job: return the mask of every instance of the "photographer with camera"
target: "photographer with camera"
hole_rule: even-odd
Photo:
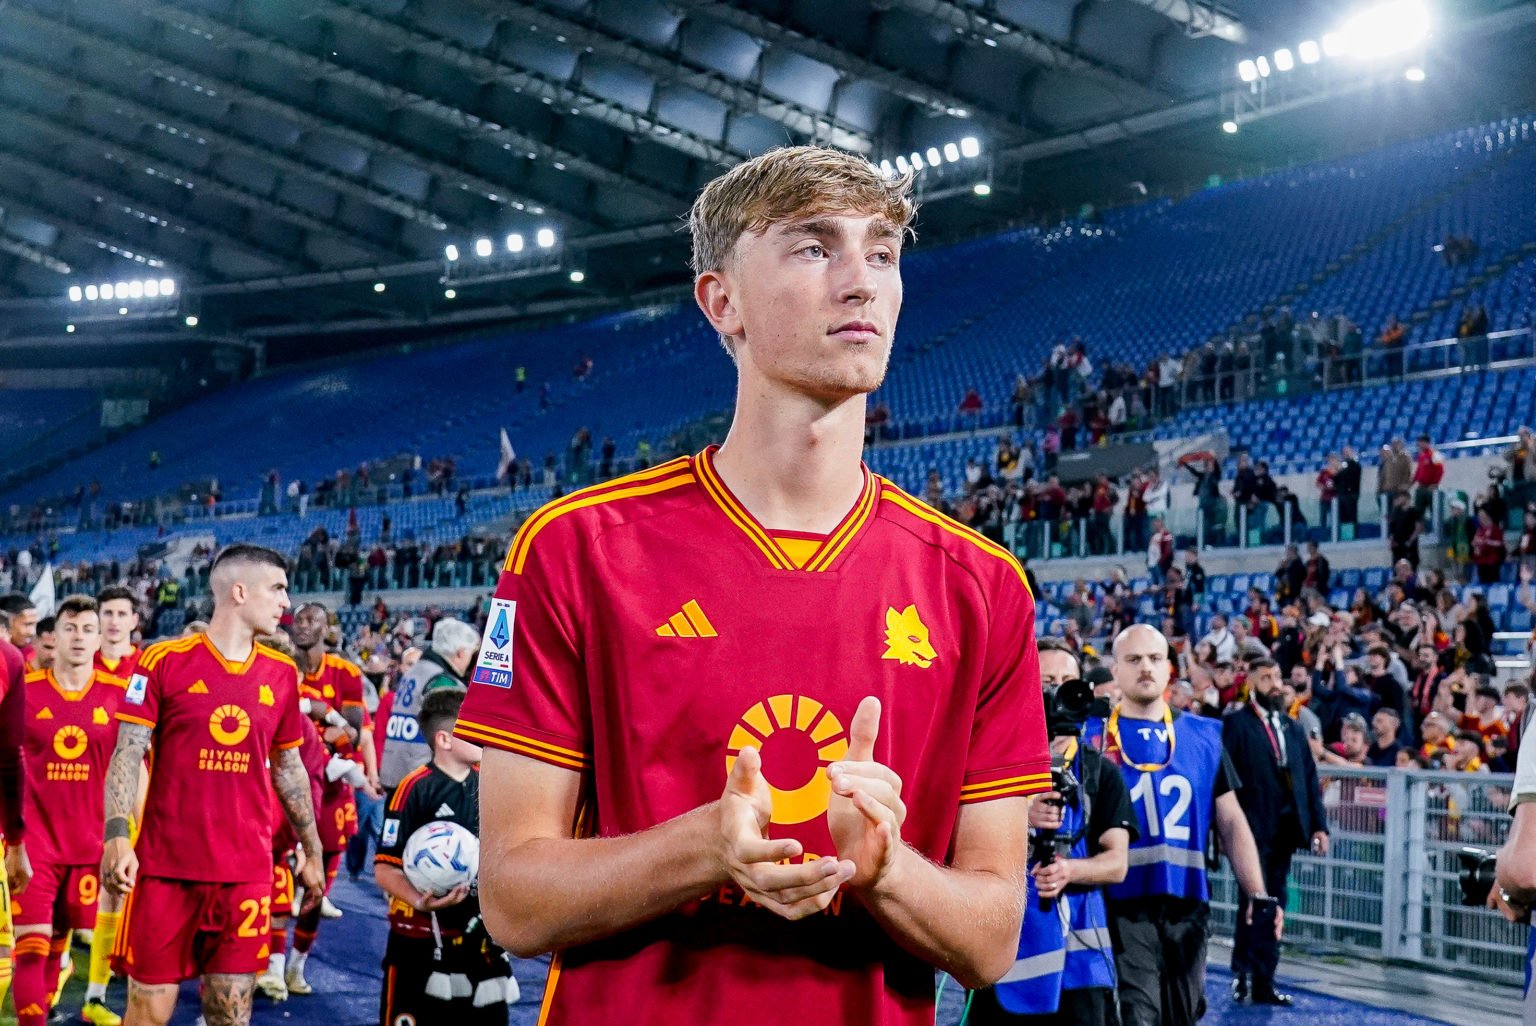
[[[1136,835],[1136,819],[1122,777],[1097,751],[1080,742],[1082,726],[1095,703],[1091,685],[1082,679],[1077,655],[1061,641],[1049,637],[1039,642],[1039,669],[1052,751],[1053,790],[1031,802],[1030,892],[1015,965],[995,987],[976,992],[967,1021],[972,1026],[1033,1024],[1044,1026],[1106,1026],[1118,1021],[1115,996],[1116,976],[1109,935],[1104,887],[1123,880],[1127,871],[1127,849]]]

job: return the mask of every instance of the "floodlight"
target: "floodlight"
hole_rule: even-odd
[[[1322,42],[1322,49],[1324,54],[1329,57],[1338,57],[1344,55],[1347,51],[1347,43],[1341,32],[1331,32],[1324,35]]]
[[[84,293],[81,287],[77,286],[71,286],[68,290],[68,298],[73,302],[80,302],[84,297]]]
[[[444,299],[452,300],[456,298],[457,294],[456,289],[449,288],[444,291]]]
[[[919,170],[923,169],[925,165],[919,152],[914,151],[907,157],[914,169]]]
[[[493,250],[493,244],[489,238],[480,238],[475,241],[474,246],[474,250],[477,257],[486,258],[491,257]]]
[[[1414,66],[1406,69],[1404,74],[1407,81],[1417,83],[1422,82],[1426,79],[1426,74],[1423,68],[1418,66]]]
[[[904,175],[910,172],[911,168],[905,156],[898,155],[895,159],[895,164],[900,173]]]
[[[93,301],[97,300],[100,294],[98,287],[93,284],[85,287],[84,292],[85,299],[89,301]]]
[[[1307,40],[1298,45],[1298,54],[1303,64],[1316,64],[1321,58],[1321,52],[1318,42],[1311,40]]]
[[[513,233],[506,236],[505,244],[507,251],[511,253],[518,253],[522,251],[524,247],[524,240],[522,235],[517,233]]]
[[[968,158],[974,158],[979,156],[980,148],[978,140],[974,137],[965,137],[960,140],[959,147],[962,156]]]
[[[991,194],[992,189],[989,183],[981,182],[973,185],[973,193],[978,196],[985,197]]]
[[[536,234],[536,241],[539,247],[544,248],[550,248],[554,246],[556,240],[553,229],[547,228],[540,228]]]
[[[1225,133],[1229,134],[1233,134],[1237,133],[1239,126],[1234,120],[1227,120],[1223,122],[1222,128]]]
[[[385,292],[387,287],[385,283],[381,281],[382,282],[376,282],[373,286],[373,291],[376,293],[381,293]]]
[[[460,257],[460,253],[458,247],[453,244],[448,244],[445,248],[444,252],[446,260],[450,262],[456,262]]]
[[[1255,62],[1260,77],[1268,78],[1271,73],[1271,67],[1267,58],[1263,56],[1258,56]]]
[[[925,152],[925,157],[929,166],[936,166],[941,162],[942,158],[938,147],[928,147]]]
[[[187,315],[184,320],[185,325],[188,327],[196,327],[199,323],[199,318],[195,315]]]
[[[158,280],[154,279],[149,279],[144,281],[144,295],[148,298],[157,298],[160,294],[160,284]]]
[[[582,283],[585,279],[585,275],[583,271],[579,270],[572,270],[569,274],[569,280],[574,283]]]
[[[176,284],[174,280],[169,278],[160,279],[160,291],[162,296],[169,297],[175,293],[176,289]]]
[[[1295,61],[1291,50],[1287,48],[1281,48],[1274,53],[1274,64],[1276,69],[1281,72],[1287,72],[1291,70],[1295,67]]]
[[[951,162],[956,162],[960,158],[959,147],[953,142],[945,144],[943,150],[943,154],[946,161]]]
[[[1246,83],[1250,83],[1254,81],[1258,78],[1258,71],[1255,62],[1251,59],[1244,59],[1238,63],[1237,68],[1238,75],[1242,82]]]
[[[1419,0],[1389,0],[1355,14],[1340,28],[1344,52],[1358,58],[1369,59],[1406,51],[1425,40],[1430,33],[1431,19],[1427,5]]]
[[[144,286],[142,281],[133,281],[128,284],[128,297],[135,300],[144,298]]]
[[[886,177],[894,177],[895,169],[889,160],[881,160],[879,167],[882,174]]]
[[[103,283],[100,288],[99,293],[101,300],[110,300],[114,298],[114,286],[108,283]]]

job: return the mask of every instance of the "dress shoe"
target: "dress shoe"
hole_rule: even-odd
[[[1248,1000],[1249,993],[1248,978],[1246,974],[1238,974],[1233,977],[1231,988],[1231,992],[1234,1002],[1241,1003]]]
[[[1292,995],[1277,992],[1271,988],[1262,990],[1255,987],[1252,998],[1252,1004],[1257,1005],[1284,1007],[1290,1007],[1295,1003]]]

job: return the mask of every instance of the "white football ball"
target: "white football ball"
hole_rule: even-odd
[[[449,821],[436,821],[423,826],[414,832],[408,840],[403,853],[403,871],[413,887],[425,894],[440,896],[475,880],[478,872],[479,844],[477,837],[462,825]]]

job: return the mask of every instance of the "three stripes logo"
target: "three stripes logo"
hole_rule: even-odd
[[[683,606],[681,611],[672,615],[667,622],[654,630],[657,636],[668,638],[713,638],[719,635],[695,599],[690,600]]]

